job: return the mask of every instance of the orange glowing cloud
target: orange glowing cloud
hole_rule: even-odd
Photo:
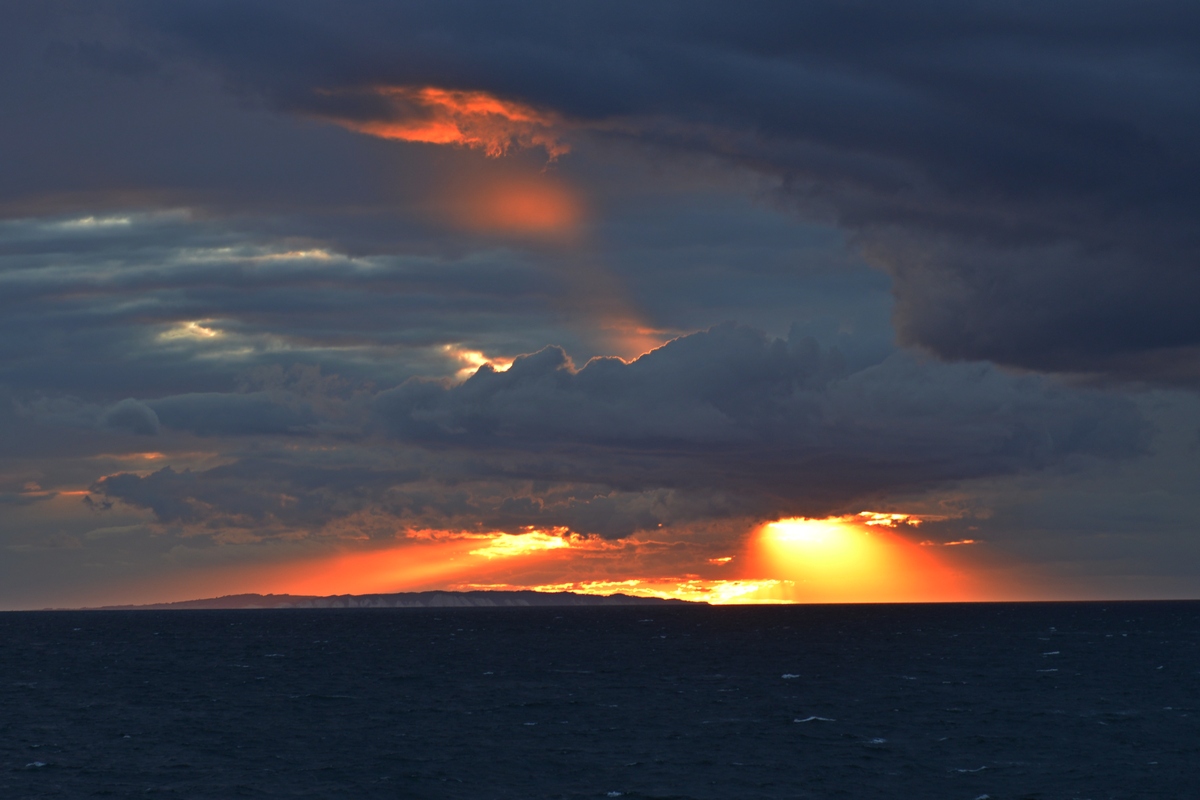
[[[552,161],[571,149],[561,138],[562,121],[557,115],[523,104],[498,98],[485,92],[457,90],[434,87],[407,87],[381,86],[370,91],[387,100],[392,112],[391,119],[364,121],[335,118],[334,122],[354,131],[386,139],[465,147],[482,150],[489,157],[500,157],[513,148],[543,148]]]

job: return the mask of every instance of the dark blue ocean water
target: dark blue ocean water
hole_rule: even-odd
[[[0,798],[114,797],[499,798],[1110,798],[1200,798],[1200,602],[998,605],[103,612],[0,613]]]

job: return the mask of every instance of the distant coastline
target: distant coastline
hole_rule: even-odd
[[[683,600],[640,597],[618,593],[611,595],[590,595],[571,592],[503,591],[433,591],[354,595],[315,596],[280,594],[258,594],[252,593],[158,604],[106,606],[87,610],[181,610],[394,608],[535,607],[663,605],[704,605]]]

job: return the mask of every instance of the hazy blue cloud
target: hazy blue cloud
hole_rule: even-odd
[[[115,404],[103,412],[100,417],[100,425],[104,428],[147,436],[156,435],[160,429],[160,419],[153,408],[132,398],[128,398]]]

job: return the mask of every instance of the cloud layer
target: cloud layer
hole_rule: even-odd
[[[849,373],[836,352],[823,352],[812,339],[775,340],[754,329],[728,324],[676,340],[630,363],[601,357],[576,370],[560,347],[518,357],[506,372],[485,366],[463,383],[414,378],[373,398],[375,422],[387,436],[427,453],[398,481],[394,470],[371,471],[327,464],[302,466],[281,458],[244,460],[200,474],[181,474],[169,469],[144,477],[119,474],[96,487],[111,498],[154,509],[163,522],[222,516],[317,527],[369,501],[411,527],[567,527],[581,533],[618,537],[690,519],[742,516],[764,519],[846,513],[892,492],[926,490],[965,479],[1028,472],[1088,457],[1127,458],[1144,450],[1147,429],[1129,402],[1098,392],[1064,390],[1038,378],[1013,378],[985,365],[947,366],[899,354],[875,366]],[[147,403],[166,424],[204,433],[244,434],[293,432],[296,411],[281,403],[269,406],[251,396],[199,395]],[[121,401],[104,418],[127,416],[141,424],[130,401]],[[237,410],[238,427],[220,427],[223,407]],[[262,413],[242,414],[248,404]]]
[[[319,115],[338,94],[386,86],[482,91],[556,115],[570,129],[681,151],[708,153],[774,176],[798,207],[829,216],[857,236],[875,264],[895,277],[897,331],[903,340],[953,359],[984,359],[1038,369],[1192,384],[1200,327],[1186,300],[1200,293],[1197,223],[1200,197],[1190,176],[1200,165],[1190,136],[1199,121],[1193,104],[1179,101],[1200,88],[1192,44],[1200,31],[1200,11],[1185,3],[1056,4],[1052,6],[946,2],[851,4],[829,1],[796,5],[707,3],[659,3],[651,10],[624,3],[523,3],[520,13],[496,13],[477,3],[358,4],[347,14],[320,3],[173,4],[131,14],[168,51],[180,47],[287,114]],[[367,97],[352,113],[385,124],[391,115]]]

